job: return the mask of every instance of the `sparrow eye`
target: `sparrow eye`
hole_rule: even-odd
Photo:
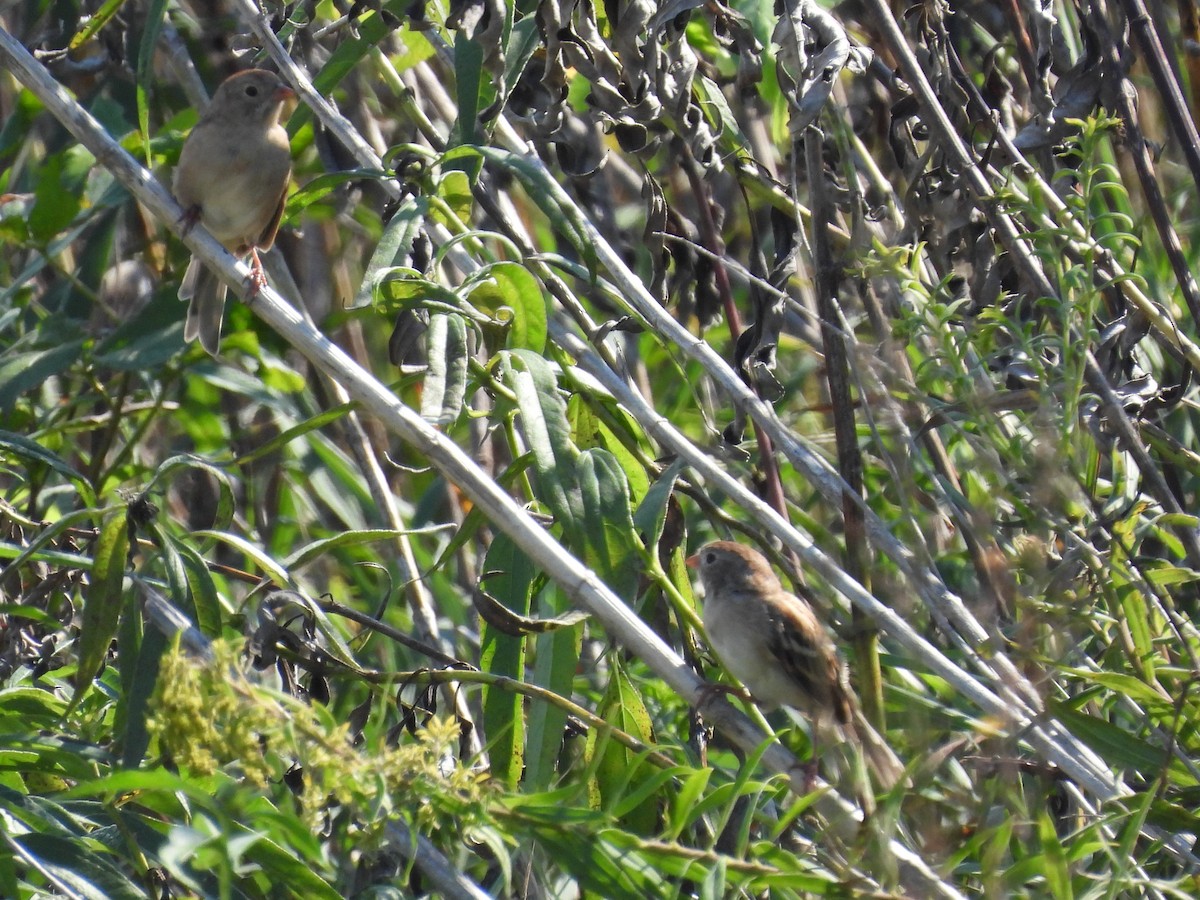
[[[717,557],[715,551],[710,551],[704,555],[704,564],[711,564],[715,562]]]
[[[257,97],[259,92],[257,87],[253,85],[250,85],[245,88],[245,92],[247,96],[252,97]]]

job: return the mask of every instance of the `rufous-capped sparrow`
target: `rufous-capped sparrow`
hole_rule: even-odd
[[[184,143],[172,185],[176,199],[184,208],[184,233],[198,221],[231,252],[239,256],[251,255],[251,291],[255,292],[267,283],[257,252],[272,247],[284,207],[291,170],[291,158],[288,134],[279,121],[285,101],[295,95],[275,74],[258,68],[233,74],[220,85],[207,109]],[[180,286],[179,297],[189,302],[184,338],[190,341],[198,337],[206,350],[215,355],[219,346],[226,287],[216,276],[193,257]]]

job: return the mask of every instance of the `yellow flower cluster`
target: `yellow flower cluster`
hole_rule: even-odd
[[[460,727],[454,719],[433,717],[413,738],[395,746],[378,746],[368,751],[352,746],[346,724],[335,722],[326,709],[250,684],[243,675],[240,647],[216,641],[212,661],[204,664],[176,648],[164,655],[147,727],[163,756],[194,775],[211,775],[219,769],[243,776],[251,785],[264,790],[269,783],[281,783],[284,771],[296,765],[304,775],[299,799],[311,824],[317,826],[332,804],[355,812],[365,830],[370,830],[402,812],[419,832],[461,836],[463,829],[485,817],[486,803],[491,794],[486,776],[458,762]]]
[[[198,775],[211,775],[221,766],[236,763],[245,777],[257,787],[265,787],[271,774],[262,752],[261,737],[272,728],[267,708],[248,699],[238,662],[239,651],[224,641],[213,643],[213,659],[208,663],[201,663],[176,647],[163,656],[147,726],[150,736],[157,739],[160,752],[180,767]]]

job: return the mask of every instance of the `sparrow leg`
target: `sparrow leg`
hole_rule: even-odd
[[[246,280],[248,288],[247,300],[251,300],[267,285],[268,281],[256,248],[252,247],[250,250],[251,260],[251,271]]]
[[[200,220],[202,214],[202,210],[199,204],[193,204],[185,209],[179,218],[177,223],[180,227],[181,236],[186,236]]]
[[[816,789],[818,776],[819,772],[818,767],[818,760],[814,757],[810,757],[807,761],[797,764],[797,768],[801,774],[804,793],[810,793]]]

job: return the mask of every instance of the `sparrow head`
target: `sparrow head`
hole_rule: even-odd
[[[688,565],[697,569],[707,595],[729,595],[755,592],[761,595],[780,590],[780,582],[764,556],[754,549],[731,541],[716,541],[703,546],[697,553],[686,560]]]
[[[215,114],[247,124],[277,123],[285,101],[295,97],[295,93],[274,73],[260,69],[251,69],[231,75],[218,87],[205,117]]]

